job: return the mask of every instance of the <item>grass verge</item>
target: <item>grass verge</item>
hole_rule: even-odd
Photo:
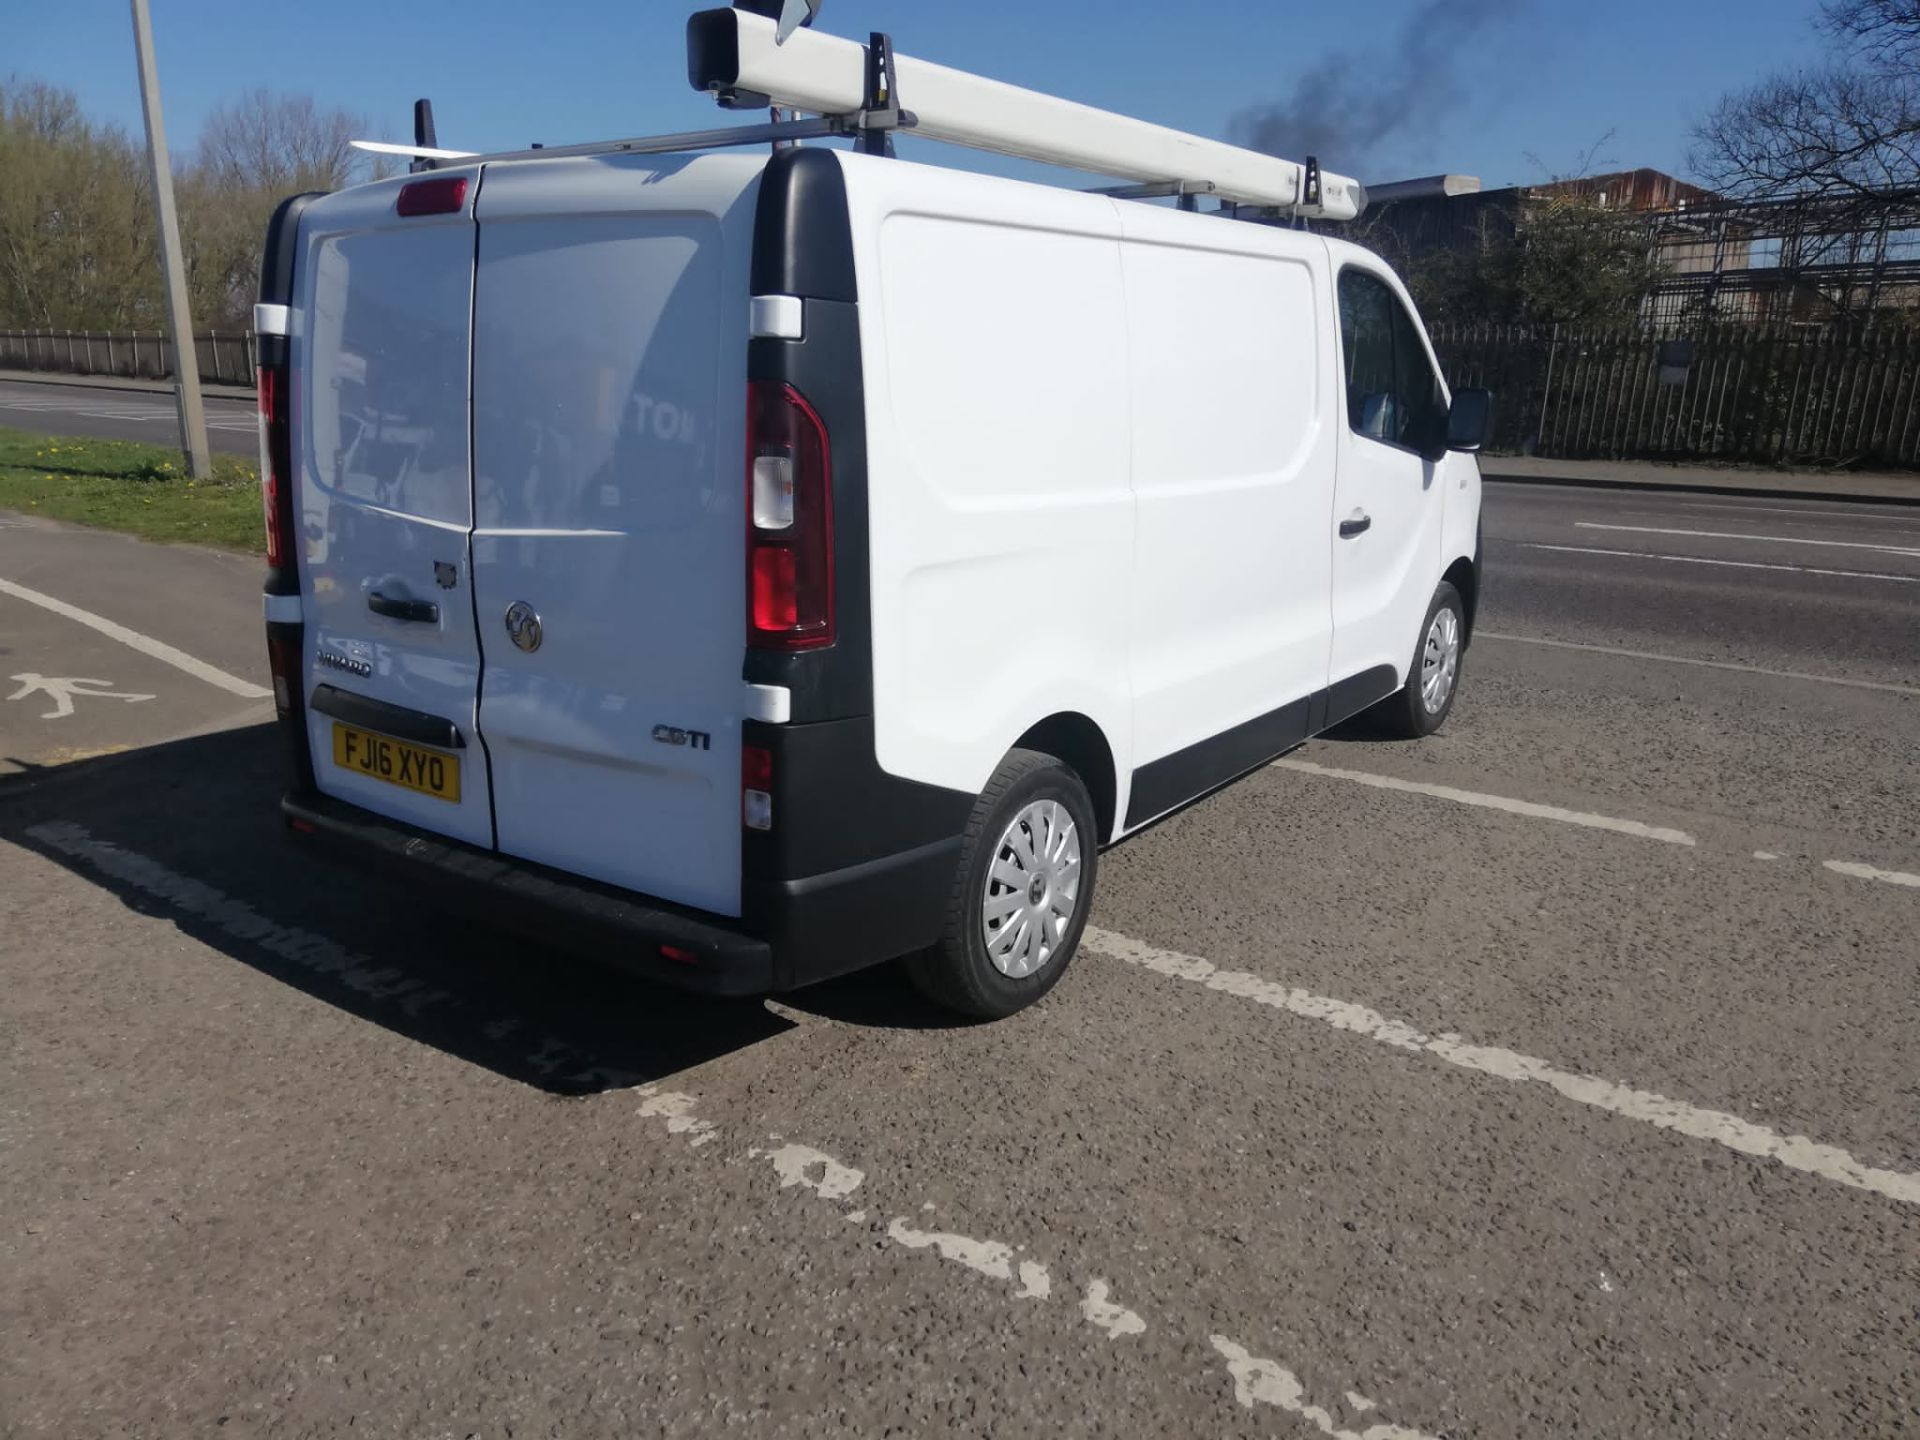
[[[257,465],[228,456],[213,456],[213,476],[197,481],[187,479],[179,451],[123,441],[45,436],[0,426],[0,509],[123,532],[151,541],[201,543],[244,552],[260,552],[264,547]]]

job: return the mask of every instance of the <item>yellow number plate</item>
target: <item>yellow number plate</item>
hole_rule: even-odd
[[[369,732],[336,722],[333,727],[333,760],[338,767],[453,803],[460,802],[460,757]]]

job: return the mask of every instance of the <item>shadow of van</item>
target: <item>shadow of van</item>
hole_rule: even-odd
[[[794,1027],[761,1002],[716,1000],[683,994],[474,922],[372,874],[339,864],[298,844],[285,831],[275,802],[283,787],[283,753],[277,728],[267,723],[0,778],[0,838],[37,853],[117,897],[130,910],[168,920],[183,933],[237,961],[336,1008],[511,1079],[555,1094],[578,1095],[641,1085],[757,1043]]]

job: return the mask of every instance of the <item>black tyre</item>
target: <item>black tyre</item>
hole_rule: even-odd
[[[1421,738],[1436,732],[1448,717],[1458,692],[1467,636],[1464,606],[1458,590],[1449,582],[1440,583],[1422,623],[1405,685],[1376,708],[1381,722],[1394,733],[1407,738]]]
[[[941,1006],[973,1019],[1006,1017],[1036,1002],[1057,983],[1078,945],[1092,901],[1098,842],[1093,804],[1079,776],[1054,756],[1014,749],[1000,766],[976,803],[966,829],[940,943],[906,961],[909,976],[920,991]]]

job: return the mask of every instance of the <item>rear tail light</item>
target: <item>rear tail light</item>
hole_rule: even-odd
[[[831,646],[835,638],[830,452],[826,430],[816,412],[792,386],[771,380],[749,382],[747,467],[748,507],[748,643],[760,648],[789,651]]]
[[[257,372],[260,448],[260,474],[266,537],[267,562],[270,569],[279,570],[291,563],[292,516],[291,493],[286,479],[290,460],[287,372],[283,367],[261,367]]]
[[[772,828],[773,757],[770,750],[760,746],[746,745],[742,747],[742,821],[745,828],[764,831]]]

